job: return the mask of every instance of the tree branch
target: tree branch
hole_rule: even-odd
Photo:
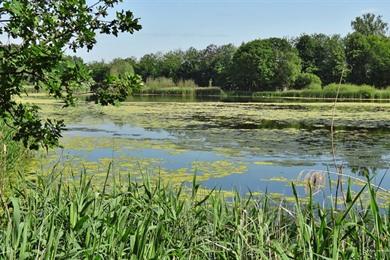
[[[93,8],[102,2],[102,0],[99,0],[99,1],[95,3],[88,7],[88,9],[92,9]]]

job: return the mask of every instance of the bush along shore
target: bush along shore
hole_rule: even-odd
[[[243,198],[237,193],[229,201],[225,198],[223,192],[211,191],[202,194],[194,176],[192,187],[186,185],[178,187],[163,184],[158,180],[153,181],[145,177],[143,182],[127,182],[108,186],[107,183],[114,183],[108,170],[104,184],[97,188],[93,186],[84,170],[75,182],[65,183],[61,174],[50,174],[33,182],[22,177],[10,187],[11,195],[7,198],[2,197],[0,239],[0,254],[3,259],[52,259],[56,258],[71,259],[264,259],[388,259],[390,247],[390,231],[389,214],[378,205],[376,189],[368,182],[359,192],[353,193],[348,188],[342,208],[336,209],[331,205],[325,206],[313,202],[313,196],[309,194],[304,204],[299,197],[293,184],[294,200],[288,203],[276,202],[266,196]]]

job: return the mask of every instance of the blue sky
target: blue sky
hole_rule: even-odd
[[[138,58],[147,53],[180,49],[186,49],[192,46],[199,49],[211,44],[223,44],[232,43],[238,46],[243,42],[259,38],[276,37],[293,37],[305,33],[320,33],[345,35],[351,31],[350,23],[355,17],[367,12],[372,12],[383,15],[384,20],[390,24],[390,0],[239,0],[125,0],[117,9],[128,9],[133,11],[136,17],[141,18],[142,30],[133,35],[123,34],[116,38],[112,36],[98,36],[98,45],[89,53],[83,50],[76,53],[87,61],[99,60],[103,59],[107,61],[117,57],[128,57],[133,56]]]

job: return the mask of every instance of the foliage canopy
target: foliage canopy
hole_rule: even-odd
[[[255,40],[242,45],[237,51],[233,58],[232,72],[234,72],[232,76],[234,84],[241,88],[249,88],[246,90],[266,90],[280,88],[288,88],[295,80],[301,70],[301,62],[297,52],[289,42],[285,39],[273,38],[262,40]]]
[[[354,30],[354,31],[367,36],[370,35],[385,36],[388,30],[388,25],[387,23],[383,21],[382,16],[378,15],[378,16],[372,13],[366,13],[359,17],[356,17],[351,23],[351,25]]]
[[[53,97],[63,99],[66,106],[73,105],[75,101],[73,94],[82,83],[90,79],[88,70],[78,61],[64,58],[65,49],[69,48],[74,51],[80,48],[92,49],[96,42],[96,34],[111,34],[116,36],[121,32],[133,33],[141,29],[138,18],[134,18],[132,11],[117,11],[114,18],[108,12],[123,0],[98,0],[93,4],[89,5],[85,0],[65,0],[59,1],[49,0],[45,1],[35,0],[5,0],[0,2],[0,64],[0,116],[6,123],[16,131],[14,138],[23,141],[24,145],[36,150],[40,145],[46,148],[58,144],[58,140],[64,127],[63,121],[49,120],[44,121],[38,116],[38,106],[30,106],[16,102],[15,97],[25,93],[27,84],[31,85],[37,90],[44,89]],[[111,99],[106,102],[111,103]]]

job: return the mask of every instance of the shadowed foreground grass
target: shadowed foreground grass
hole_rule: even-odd
[[[2,205],[0,231],[0,258],[13,259],[51,259],[55,258],[66,259],[222,259],[370,259],[389,259],[390,235],[389,215],[380,210],[376,202],[376,191],[368,184],[358,193],[353,195],[347,190],[346,195],[346,205],[339,211],[311,203],[302,204],[297,197],[294,204],[276,204],[265,197],[241,199],[238,193],[231,201],[224,198],[223,193],[215,191],[202,195],[194,177],[192,188],[165,186],[159,182],[153,183],[146,178],[143,183],[131,182],[115,186],[107,186],[107,178],[104,186],[98,189],[94,188],[84,172],[77,182],[66,184],[61,182],[62,176],[39,177],[37,182],[30,182],[22,178],[17,185],[11,187],[11,197]],[[370,201],[360,201],[362,192],[369,192]]]

